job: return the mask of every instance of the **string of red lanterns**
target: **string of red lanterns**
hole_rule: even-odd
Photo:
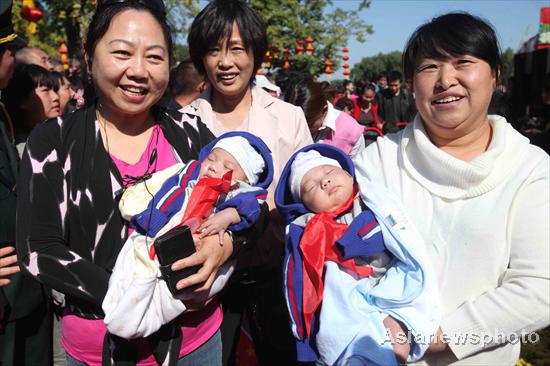
[[[347,80],[350,74],[348,60],[349,60],[349,56],[348,55],[349,50],[346,46],[343,50],[343,56],[342,58],[344,62],[343,65],[344,72],[343,70],[344,79],[346,79]]]
[[[271,69],[274,64],[274,60],[278,60],[280,58],[283,70],[288,71],[291,67],[291,60],[290,56],[291,52],[289,47],[284,47],[282,51],[277,47],[271,47],[264,56],[263,61],[263,65],[266,70],[267,76],[271,76]],[[299,38],[296,42],[296,46],[295,51],[297,55],[313,55],[315,48],[313,44],[315,40],[311,37],[308,37],[304,40]],[[348,59],[349,61],[349,50],[346,46],[343,50],[343,74],[345,79],[349,78],[350,73]],[[330,75],[334,73],[332,68],[333,64],[329,52],[325,56],[324,68],[323,72],[327,75],[327,79],[330,79]],[[259,74],[263,74],[264,70],[260,68],[257,73]],[[280,52],[283,54],[279,57]]]

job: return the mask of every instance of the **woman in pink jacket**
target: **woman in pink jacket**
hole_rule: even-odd
[[[292,365],[295,361],[295,352],[283,298],[280,269],[282,261],[284,236],[282,224],[275,209],[273,194],[284,165],[297,149],[313,143],[302,109],[274,97],[255,85],[255,75],[261,64],[267,48],[266,28],[257,13],[242,0],[216,0],[209,3],[194,20],[188,37],[189,51],[196,68],[205,74],[211,86],[182,111],[198,116],[216,136],[231,131],[247,131],[261,138],[271,150],[274,164],[274,179],[268,190],[268,202],[271,212],[271,223],[262,239],[255,245],[254,252],[244,253],[241,263],[242,270],[233,276],[235,284],[228,289],[224,305],[224,322],[222,326],[223,354],[224,365],[234,356],[233,348],[237,343],[235,338],[243,309],[255,309],[254,317],[258,320],[262,333],[256,343],[262,342],[256,351],[262,365],[275,364]]]

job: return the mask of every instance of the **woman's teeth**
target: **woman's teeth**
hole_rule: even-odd
[[[229,80],[237,76],[235,75],[237,74],[224,74],[226,75],[222,75],[219,77],[223,80]]]
[[[141,88],[131,87],[123,87],[122,89],[130,94],[138,96],[143,95],[146,93],[146,90]]]
[[[450,103],[456,101],[457,101],[463,98],[464,97],[452,96],[450,97],[448,97],[441,99],[433,101],[432,104],[441,104]]]

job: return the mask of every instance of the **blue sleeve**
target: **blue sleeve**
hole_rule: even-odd
[[[141,233],[152,237],[156,236],[160,229],[166,225],[173,215],[180,211],[185,201],[185,190],[189,181],[196,179],[201,165],[196,161],[192,161],[184,166],[184,168],[166,180],[158,192],[153,197],[150,201],[146,209],[140,213],[133,216],[130,222],[134,229]]]
[[[252,227],[257,222],[261,212],[261,203],[264,202],[267,195],[267,190],[261,189],[249,191],[240,193],[229,199],[217,206],[217,211],[220,211],[226,208],[231,207],[236,209],[241,219],[239,223],[228,226],[228,230],[236,232]]]
[[[374,215],[369,209],[362,212],[354,219],[343,236],[335,242],[341,251],[344,259],[359,257],[366,257],[378,254],[382,252],[386,249],[380,227]]]

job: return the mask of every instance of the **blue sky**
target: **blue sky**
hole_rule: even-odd
[[[350,50],[350,66],[360,61],[363,57],[375,55],[380,52],[385,53],[396,50],[402,51],[407,39],[417,27],[433,17],[451,11],[461,10],[480,16],[488,20],[494,27],[498,33],[501,46],[503,50],[509,47],[517,51],[521,42],[538,33],[540,8],[550,5],[550,1],[528,0],[450,0],[373,0],[370,7],[362,11],[358,14],[361,19],[374,27],[374,33],[366,36],[366,41],[362,44],[353,39],[349,40],[348,46]],[[358,2],[353,0],[334,0],[334,6],[349,10],[356,9]]]

